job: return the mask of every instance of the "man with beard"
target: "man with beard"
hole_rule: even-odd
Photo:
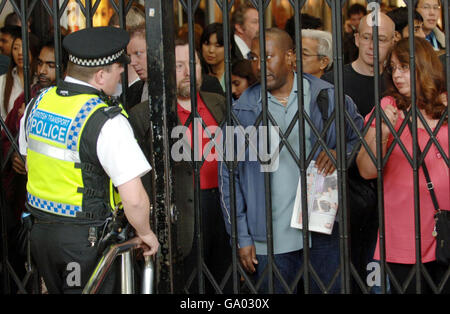
[[[54,40],[49,40],[43,44],[38,58],[37,71],[37,75],[38,81],[31,87],[30,98],[34,97],[43,89],[55,85],[56,77],[56,69],[54,45]],[[25,97],[24,92],[18,96],[18,97],[14,103],[14,107],[8,115],[5,121],[10,131],[17,133],[19,129],[19,123],[25,108]],[[13,164],[13,169],[20,174],[26,174],[24,165],[21,158],[19,157],[17,153],[14,153],[12,158]],[[64,49],[62,51],[62,69],[64,73],[67,63],[67,55]]]
[[[201,138],[200,149],[200,154],[196,155],[195,160],[200,162],[204,159],[197,176],[199,176],[201,226],[196,225],[194,217],[194,179],[191,158],[193,124],[191,121],[188,126],[181,128],[178,135],[182,138],[182,158],[177,158],[173,155],[175,144],[172,148],[172,157],[175,161],[172,167],[174,182],[175,204],[178,211],[177,236],[178,244],[183,260],[183,270],[185,283],[195,270],[197,263],[197,237],[193,238],[200,226],[203,239],[203,259],[208,269],[212,274],[216,282],[220,284],[231,262],[231,251],[219,202],[217,157],[213,148],[206,157],[202,152],[209,150],[205,148],[211,140],[205,135],[201,137],[197,134],[213,134],[220,125],[225,117],[225,99],[222,95],[201,91],[202,77],[200,60],[196,51],[195,55],[196,61],[195,68],[197,109],[198,117],[194,122],[197,126],[196,137]],[[192,112],[191,93],[190,85],[191,79],[189,64],[189,48],[187,40],[178,38],[175,42],[175,51],[177,94],[177,101],[176,108],[172,108],[172,113],[176,114],[179,126],[185,126]],[[142,102],[131,109],[129,120],[139,144],[146,155],[150,157],[153,153],[149,150],[152,139],[150,131],[149,110],[148,102]],[[207,294],[216,292],[205,276]],[[198,279],[193,279],[193,286],[187,288],[191,292],[196,292]],[[148,190],[150,186],[150,179],[148,175],[143,178],[144,185]],[[230,280],[225,287],[224,292],[230,292]],[[206,126],[208,131],[204,130],[200,118]],[[159,106],[158,102],[151,106]]]

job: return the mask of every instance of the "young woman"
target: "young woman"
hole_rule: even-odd
[[[225,84],[224,77],[225,71],[224,54],[223,31],[223,25],[220,23],[213,23],[206,26],[203,32],[200,40],[201,46],[201,59],[203,64],[204,72],[212,76],[216,77],[219,81],[221,85],[224,92],[225,92]]]
[[[17,97],[24,91],[24,59],[22,47],[22,38],[17,38],[12,42],[11,59],[9,68],[7,73],[0,76],[0,99],[1,117],[5,120],[7,115],[11,110]],[[34,35],[30,34],[29,37],[29,51],[30,79],[36,71],[37,58],[39,54],[39,41]],[[34,83],[30,80],[30,84]]]
[[[234,62],[232,65],[231,81],[232,85],[232,96],[236,101],[244,91],[250,86],[254,84],[257,80],[254,74],[251,66],[251,62],[248,60],[242,59]]]
[[[429,128],[434,131],[440,119],[447,111],[447,100],[442,65],[430,44],[424,39],[415,37],[415,73],[411,73],[409,66],[409,48],[408,39],[401,39],[394,48],[388,60],[388,69],[390,73],[386,95],[381,101],[381,106],[408,154],[412,159],[413,143],[412,134],[405,119],[404,110],[411,110],[411,96],[410,75],[416,75],[416,101],[417,107]],[[399,143],[394,140],[394,136],[383,119],[381,144],[383,158],[389,149],[393,149],[383,169],[385,226],[386,261],[400,285],[404,284],[416,261],[414,191],[413,169]],[[437,286],[442,279],[446,269],[438,264],[435,257],[436,241],[432,234],[435,225],[434,216],[435,211],[421,166],[419,172],[421,259]],[[450,209],[449,183],[449,167],[435,143],[433,141],[431,147],[426,152],[425,161],[441,209]],[[357,157],[357,164],[362,176],[367,179],[377,178],[377,169],[363,145]],[[423,152],[430,139],[430,136],[421,120],[417,118],[417,135],[420,148]],[[445,122],[437,132],[436,138],[444,152],[449,152],[448,126]],[[375,119],[364,138],[372,152],[376,155],[376,138]],[[416,293],[416,282],[413,277],[405,293]],[[422,292],[431,292],[430,287],[422,275]],[[380,260],[380,243],[378,239],[375,258]],[[391,288],[394,293],[399,292],[391,279]],[[444,291],[448,292],[450,284],[447,284]],[[366,117],[366,124],[373,112]]]

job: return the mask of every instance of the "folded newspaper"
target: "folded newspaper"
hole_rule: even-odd
[[[319,174],[314,166],[315,164],[313,160],[306,171],[307,175],[307,195],[308,213],[309,231],[312,231],[327,234],[331,234],[335,220],[338,206],[337,174],[336,169],[331,175],[325,176]],[[302,210],[301,187],[301,181],[299,180],[297,191],[291,221],[291,227],[302,229]]]

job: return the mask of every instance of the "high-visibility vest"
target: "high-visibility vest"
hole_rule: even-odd
[[[57,93],[57,86],[45,90],[37,97],[34,103],[27,113],[26,124],[28,178],[27,187],[27,203],[34,209],[55,215],[73,218],[77,220],[103,220],[109,216],[119,200],[111,182],[98,161],[96,154],[96,145],[99,133],[104,122],[123,111],[121,107],[109,107],[98,95],[90,94],[78,94],[70,96],[62,96]]]

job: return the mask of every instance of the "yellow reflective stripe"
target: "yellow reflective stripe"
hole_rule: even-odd
[[[60,148],[32,138],[29,138],[27,144],[29,149],[40,154],[53,158],[60,160],[77,163],[81,162],[80,161],[79,152],[68,149]]]

